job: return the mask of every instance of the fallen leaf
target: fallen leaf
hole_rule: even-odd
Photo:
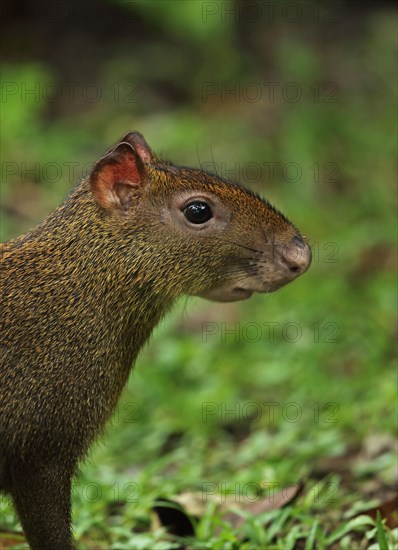
[[[203,499],[203,494],[198,492],[188,492],[175,496],[171,499],[165,498],[159,498],[153,508],[157,517],[153,522],[153,530],[163,525],[169,533],[181,537],[194,536],[194,525],[204,513],[207,501],[215,503],[217,510],[223,521],[238,529],[245,523],[247,515],[258,516],[272,510],[280,509],[294,502],[303,491],[303,483],[298,483],[289,486],[278,492],[266,498],[260,498],[255,502],[236,502],[234,495],[219,494],[215,495],[206,495],[206,500]]]
[[[245,518],[241,513],[257,516],[273,510],[282,508],[294,502],[303,491],[303,483],[291,485],[267,498],[262,499],[256,502],[245,505],[246,506],[239,505],[238,509],[240,513],[229,511],[222,516],[223,521],[230,523],[235,528],[241,527],[245,522]],[[224,510],[227,506],[223,506]]]

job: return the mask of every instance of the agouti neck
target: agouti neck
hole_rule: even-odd
[[[87,180],[83,180],[59,208],[54,211],[45,221],[19,241],[32,250],[32,254],[39,252],[46,255],[45,272],[41,272],[40,277],[44,276],[50,289],[54,310],[58,312],[57,322],[67,330],[72,331],[83,353],[106,354],[106,361],[98,361],[102,364],[114,365],[123,372],[119,382],[122,386],[139,351],[162,316],[167,312],[173,301],[168,297],[166,285],[170,283],[164,276],[164,267],[152,261],[153,255],[146,244],[133,237],[127,243],[107,219],[93,199]]]

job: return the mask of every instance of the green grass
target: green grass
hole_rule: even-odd
[[[390,50],[393,25],[388,17],[369,18],[363,38],[357,38],[362,54],[353,49],[335,69],[339,88],[338,102],[317,104],[308,99],[294,104],[271,105],[279,125],[269,128],[266,120],[259,131],[255,124],[263,105],[254,103],[228,104],[216,109],[192,99],[192,105],[134,117],[134,126],[142,131],[154,149],[163,151],[174,161],[198,166],[196,141],[202,161],[209,161],[211,145],[216,162],[232,167],[239,163],[274,161],[283,166],[292,161],[302,168],[302,179],[291,184],[280,176],[268,184],[263,178],[251,185],[282,209],[309,238],[314,250],[314,264],[305,276],[272,296],[256,296],[244,303],[216,305],[197,299],[181,300],[142,352],[110,426],[81,468],[74,487],[74,526],[79,548],[149,549],[163,550],[185,546],[194,549],[248,549],[398,548],[398,530],[387,527],[385,517],[365,514],[386,501],[394,486],[396,406],[395,336],[396,330],[394,179],[394,97]],[[95,110],[57,121],[42,134],[44,105],[20,104],[16,101],[9,109],[2,136],[4,160],[20,159],[19,146],[28,153],[27,162],[91,161],[133,124],[116,105],[105,107],[101,118]],[[48,183],[18,185],[18,173],[1,186],[4,204],[24,209],[16,200],[24,190],[28,216],[4,214],[1,226],[2,239],[10,238],[34,223],[66,193],[71,185],[65,178],[56,185]],[[275,46],[284,80],[296,79],[304,85],[324,77],[320,55],[303,41],[281,38]],[[185,494],[198,506],[190,505],[192,532],[184,539],[172,536],[154,519],[153,506],[157,500]],[[251,515],[250,505],[275,492],[303,482],[303,492],[286,507]],[[219,501],[226,492],[245,521],[238,529],[226,520],[211,494]],[[8,78],[31,81],[48,78],[44,66],[9,67]],[[8,500],[0,503],[2,527],[14,529],[18,526]],[[261,81],[261,75],[249,72],[241,78]],[[29,126],[25,136],[17,129]]]

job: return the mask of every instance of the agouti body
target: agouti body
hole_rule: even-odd
[[[270,292],[291,281],[307,269],[311,260],[310,249],[292,224],[268,203],[242,187],[197,169],[175,166],[156,157],[140,134],[131,132],[98,161],[90,175],[82,180],[59,208],[32,231],[2,246],[1,273],[2,327],[1,331],[0,442],[0,488],[11,495],[30,546],[36,550],[65,550],[73,548],[70,514],[71,480],[81,459],[112,413],[139,351],[155,326],[180,295],[197,295],[217,301],[233,301],[247,298],[254,292]]]

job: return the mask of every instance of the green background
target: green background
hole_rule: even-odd
[[[249,517],[240,530],[222,521],[220,512],[204,501],[186,547],[201,548],[350,548],[382,547],[374,522],[361,512],[389,499],[394,486],[396,407],[395,337],[397,332],[395,283],[396,77],[394,66],[396,19],[392,4],[343,2],[210,2],[194,1],[90,2],[86,4],[30,2],[19,12],[9,4],[3,31],[1,162],[1,238],[6,241],[34,226],[63,199],[73,185],[108,148],[128,130],[139,130],[154,150],[175,163],[203,167],[255,189],[286,214],[308,238],[315,254],[307,275],[270,296],[257,295],[247,302],[217,305],[198,299],[181,300],[142,352],[105,437],[94,448],[81,468],[74,490],[74,525],[80,548],[179,548],[182,544],[151,523],[153,503],[160,497],[172,499],[179,493],[204,496],[209,482],[217,494],[235,490],[237,507]],[[270,483],[278,490],[303,481],[305,493],[291,506],[253,517],[247,510],[246,490],[258,499],[268,496]],[[1,501],[2,527],[18,528],[9,502]],[[384,531],[391,549],[397,544],[397,529],[389,522]]]

